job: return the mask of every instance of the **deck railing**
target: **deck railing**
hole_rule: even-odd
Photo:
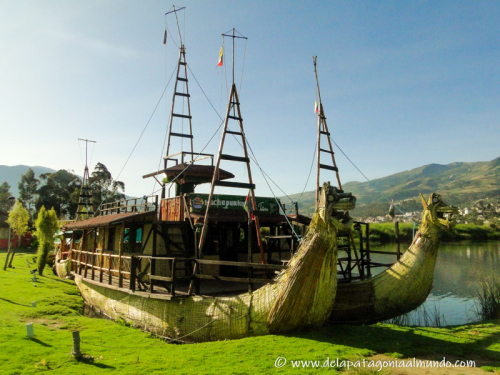
[[[122,213],[133,212],[140,212],[155,211],[158,206],[158,196],[157,195],[153,196],[147,196],[140,198],[132,198],[103,204],[100,209],[100,215],[106,215]]]
[[[249,291],[254,290],[254,284],[272,283],[275,273],[287,267],[282,265],[250,263],[214,260],[202,260],[190,258],[163,257],[144,255],[121,255],[98,250],[93,252],[73,249],[71,255],[73,272],[85,278],[107,285],[118,284],[118,288],[126,288],[133,292],[140,291],[151,293],[166,294],[172,296],[176,295],[179,281],[191,281],[196,294],[200,294],[200,280],[216,280],[234,283],[247,283]],[[247,277],[229,277],[204,273],[204,265],[217,266],[232,266],[247,269]],[[178,276],[179,270],[185,270],[184,276]],[[169,271],[170,276],[165,276],[165,271]],[[157,289],[161,285],[166,289]],[[263,276],[258,275],[259,270]],[[128,280],[128,286],[124,281]],[[196,270],[193,275],[192,269]]]

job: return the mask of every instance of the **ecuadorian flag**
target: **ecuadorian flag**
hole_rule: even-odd
[[[217,67],[218,65],[219,67],[223,65],[223,47],[221,47],[219,55],[219,59]]]

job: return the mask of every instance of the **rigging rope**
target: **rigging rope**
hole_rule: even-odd
[[[336,146],[347,159],[358,171],[368,182],[371,182],[371,180],[360,170],[344,152],[333,139],[329,136],[330,139]],[[374,189],[380,193],[383,197],[387,199],[388,202],[391,202],[391,199],[389,198],[378,189],[379,188],[373,187]],[[396,207],[400,213],[404,215],[405,214],[398,206],[394,204],[394,207]]]
[[[154,109],[145,126],[139,137],[130,154],[120,172],[116,178],[117,181],[119,177],[123,171],[129,160],[136,148],[145,131],[149,125],[163,97],[175,71],[175,67],[173,72],[158,101]]]
[[[246,54],[247,44],[248,39],[245,39],[245,46],[243,60],[242,67],[242,71],[240,81],[240,86],[239,93],[241,97],[242,86],[243,74],[244,73],[245,59]]]
[[[315,145],[313,156],[309,173],[308,177],[304,186],[304,188],[298,200],[297,199],[297,203],[299,203],[304,193],[311,175],[314,164],[316,154],[317,144],[316,142]]]

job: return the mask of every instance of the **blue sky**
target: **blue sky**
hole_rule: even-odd
[[[287,194],[302,192],[307,179],[315,145],[316,117],[314,113],[315,85],[312,56],[317,55],[322,100],[332,138],[371,180],[430,163],[446,164],[457,161],[487,161],[500,156],[500,3],[495,1],[185,1],[174,5],[187,8],[178,14],[189,66],[217,111],[224,115],[227,98],[225,72],[216,66],[223,33],[234,28],[249,38],[247,44],[240,40],[236,44],[236,76],[246,134],[261,166]],[[0,165],[40,165],[56,169],[68,169],[83,174],[82,156],[77,138],[89,138],[98,141],[92,152],[91,166],[103,162],[117,177],[152,113],[176,64],[178,50],[171,38],[164,47],[165,14],[174,4],[163,1],[0,1],[0,120],[3,144],[0,148]],[[142,175],[156,170],[161,156],[173,89],[172,82],[135,151],[118,178],[126,183],[126,194],[138,196],[151,193],[155,188],[152,180],[142,180]],[[201,150],[221,123],[193,78],[189,76],[196,152]],[[338,151],[336,156],[343,182],[365,180]],[[253,174],[259,195],[271,195],[260,173],[254,165]],[[243,180],[244,167],[233,163],[225,166]],[[216,153],[220,137],[219,132],[204,152]],[[226,67],[230,66],[230,41],[226,39]],[[170,31],[175,32],[175,20],[172,15],[166,20]],[[305,190],[313,190],[315,181],[312,176]],[[334,181],[334,176],[326,174],[323,178]],[[227,151],[238,152],[228,144]]]

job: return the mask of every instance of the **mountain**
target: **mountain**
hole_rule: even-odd
[[[447,203],[457,205],[465,205],[477,199],[493,197],[500,197],[500,157],[488,162],[457,162],[445,165],[431,164],[367,182],[351,182],[343,184],[344,191],[351,192],[357,196],[357,208],[351,214],[356,217],[363,217],[387,214],[388,204],[387,200],[383,195],[395,201],[403,202],[406,210],[411,211],[421,208],[417,200],[419,193],[426,194],[434,192],[441,193]],[[300,214],[312,215],[314,209],[314,191],[303,193],[299,203]],[[300,193],[289,196],[294,200],[299,199]]]
[[[0,165],[0,184],[5,181],[11,186],[10,190],[13,196],[18,197],[19,193],[18,188],[18,184],[21,180],[21,176],[27,172],[29,168],[33,169],[36,178],[38,178],[40,174],[47,173],[51,173],[56,171],[50,168],[40,166],[36,166],[32,167],[23,165],[12,166]]]

